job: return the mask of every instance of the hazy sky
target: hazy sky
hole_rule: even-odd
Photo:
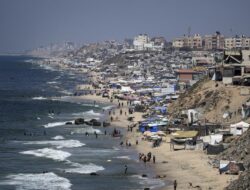
[[[127,37],[132,37],[140,33],[147,33],[151,36],[164,36],[169,42],[173,38],[188,33],[188,27],[191,26],[191,34],[197,33],[204,34],[214,33],[217,30],[226,35],[245,34],[250,36],[250,0],[0,0],[0,52],[17,51],[33,48],[53,42],[73,41],[74,42],[92,42],[111,39],[122,40]]]

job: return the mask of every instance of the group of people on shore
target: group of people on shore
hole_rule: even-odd
[[[146,166],[146,163],[151,161],[151,157],[154,164],[156,163],[156,158],[154,154],[153,156],[151,152],[146,153],[148,154],[140,153],[139,154],[139,161],[143,161]]]

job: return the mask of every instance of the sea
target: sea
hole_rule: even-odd
[[[77,84],[83,84],[89,79],[83,74],[74,72],[70,70],[63,70],[46,65],[37,63],[43,61],[39,58],[30,57],[24,56],[0,56],[0,190],[70,190],[124,190],[137,190],[146,188],[155,189],[160,189],[165,183],[159,179],[155,179],[154,171],[149,167],[138,161],[138,153],[132,148],[122,147],[118,144],[125,139],[114,138],[109,135],[113,129],[112,127],[95,127],[84,125],[66,125],[66,122],[72,122],[75,118],[94,119],[105,119],[106,115],[102,111],[111,105],[99,104],[95,104],[90,101],[77,101],[71,98]],[[127,174],[124,174],[126,164],[128,168]],[[142,174],[147,174],[149,177],[142,177]],[[94,135],[94,131],[98,134],[98,138]],[[87,131],[90,135],[88,136],[84,135]],[[103,134],[106,129],[107,135]],[[124,129],[119,129],[124,133]]]

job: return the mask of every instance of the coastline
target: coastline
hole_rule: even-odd
[[[233,179],[234,181],[234,176],[226,175],[220,175],[217,169],[211,167],[213,166],[209,164],[209,157],[201,151],[197,150],[189,150],[171,151],[169,144],[170,140],[170,136],[167,136],[165,140],[159,147],[153,148],[151,142],[146,141],[142,140],[142,134],[134,131],[131,133],[127,131],[125,139],[126,138],[132,143],[132,147],[136,149],[138,153],[142,153],[146,154],[149,152],[156,156],[156,163],[147,163],[154,170],[156,175],[161,176],[165,176],[161,179],[164,180],[167,185],[159,189],[162,190],[168,190],[173,189],[173,181],[177,179],[177,189],[193,189],[193,188],[209,190],[211,189],[216,190],[221,190],[225,188]],[[126,128],[130,124],[124,114],[120,116],[118,107],[118,100],[116,99],[112,102],[108,99],[101,96],[97,96],[94,94],[75,96],[73,97],[79,99],[86,101],[114,105],[116,108],[115,113],[119,115],[119,119],[112,122],[112,127],[114,126]],[[98,73],[94,72],[89,72],[89,81],[98,83]],[[96,90],[87,84],[77,86],[76,90]],[[142,118],[142,113],[133,112],[134,122],[139,122]],[[135,140],[139,140],[139,144],[135,145]],[[126,108],[124,105],[123,112],[124,112]],[[125,106],[127,101],[123,101]],[[61,67],[63,69],[67,69],[62,66]],[[112,94],[112,91],[108,92]]]
[[[150,151],[156,158],[156,163],[154,164],[151,162],[147,163],[155,172],[156,176],[162,176],[162,181],[163,179],[166,185],[159,190],[168,190],[173,189],[173,181],[177,179],[177,189],[191,189],[195,187],[202,189],[212,189],[221,190],[226,187],[233,178],[232,176],[224,175],[219,175],[218,169],[212,168],[212,165],[209,164],[209,157],[201,151],[197,150],[189,150],[171,151],[169,144],[170,140],[170,136],[167,136],[162,144],[158,147],[152,148],[152,143],[141,139],[144,136],[140,133],[133,130],[133,132],[127,132],[125,137],[128,141],[132,143],[132,147],[136,149],[138,153],[142,153],[146,154]],[[116,100],[111,103],[109,99],[94,95],[79,96],[80,99],[90,101],[95,101],[101,103],[113,104],[117,107],[118,105],[118,100]],[[127,116],[123,115],[119,116],[119,120],[113,121],[111,127],[116,126],[125,128],[131,123],[127,120]],[[139,122],[142,118],[142,113],[134,112],[132,116],[134,117],[134,122]],[[136,140],[138,140],[140,144],[135,145]],[[116,109],[115,113],[119,113],[119,109],[117,108]],[[124,105],[123,111],[128,108]],[[122,102],[126,105],[126,101],[119,101]]]

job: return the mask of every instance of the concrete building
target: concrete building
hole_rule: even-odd
[[[147,44],[150,40],[150,39],[147,34],[139,34],[139,35],[135,37],[133,43],[135,51],[136,50],[140,51],[144,50],[145,44]]]
[[[141,34],[135,37],[133,42],[134,48],[137,51],[151,50],[152,51],[160,51],[164,48],[166,40],[162,37],[155,37],[151,39],[149,37],[147,34]]]
[[[234,36],[236,37],[225,38],[225,49],[249,49],[250,47],[250,39],[249,37],[241,36]]]
[[[174,48],[180,48],[184,47],[184,38],[177,38],[173,40],[172,45]]]
[[[174,39],[173,42],[172,46],[175,48],[180,48],[184,47],[194,49],[202,49],[202,37],[198,34],[193,35],[195,36],[185,36],[178,38]]]
[[[220,50],[224,49],[224,37],[221,33],[217,31],[215,34],[209,35],[205,35],[204,38],[204,49],[207,50]]]

